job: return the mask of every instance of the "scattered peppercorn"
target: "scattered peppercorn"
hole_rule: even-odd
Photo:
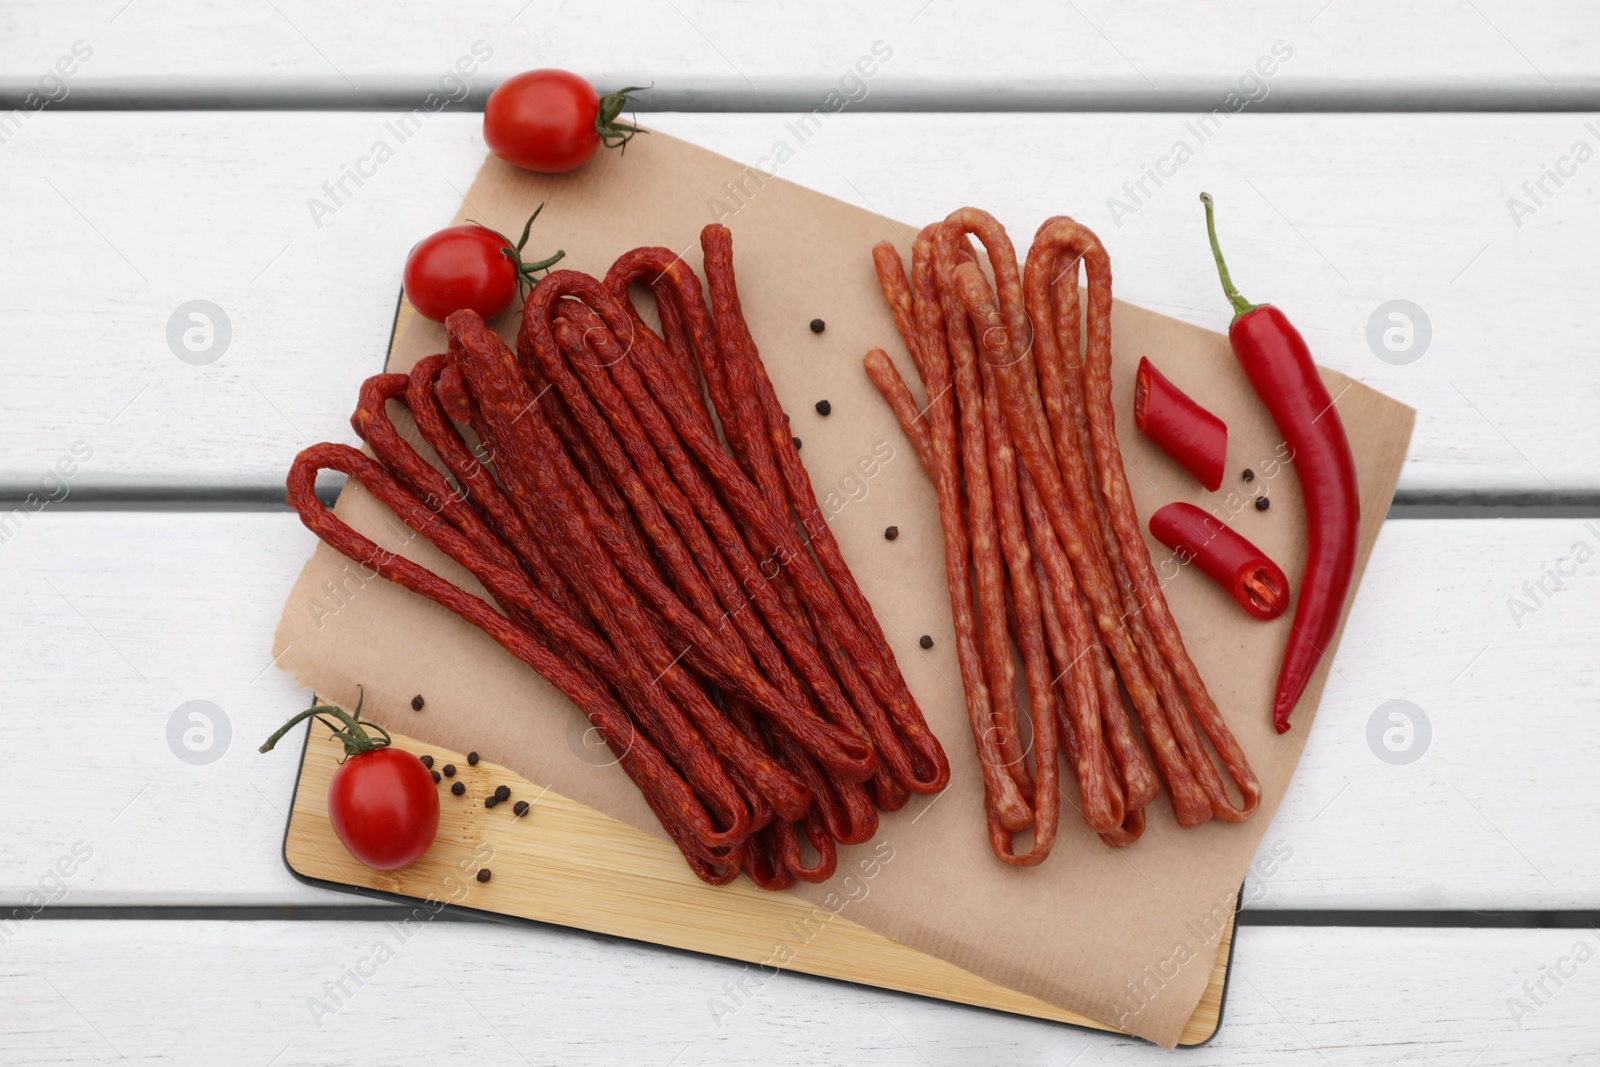
[[[469,766],[476,766],[479,762],[480,758],[476,750],[468,753],[467,760]]]
[[[1247,468],[1245,468],[1242,473],[1242,478],[1244,482],[1248,483],[1253,481],[1255,477],[1254,470]]]
[[[499,802],[498,798],[494,795],[491,795],[485,798],[484,806],[491,809],[496,806]]]
[[[440,783],[442,779],[438,770],[430,770],[430,774],[435,784]]]
[[[831,404],[829,400],[825,399],[818,401],[815,405],[815,409],[819,415],[826,416],[831,415]]]
[[[518,800],[513,807],[514,812],[517,817],[521,817],[525,815],[529,809],[529,802],[525,800]]]
[[[476,878],[479,883],[487,883],[491,877],[491,872],[488,868],[484,868],[477,871]]]
[[[466,790],[463,782],[457,781],[451,787],[452,794],[456,796],[462,796]]]
[[[494,796],[497,802],[504,802],[508,800],[510,796],[510,790],[508,786],[500,785],[494,790]]]
[[[1265,496],[1261,496],[1256,498],[1254,505],[1257,511],[1266,511],[1270,506],[1270,500]]]
[[[452,764],[445,764],[442,770],[445,777],[454,777],[456,773],[456,767]]]
[[[897,540],[899,533],[898,526],[892,525],[885,529],[884,534],[884,538],[889,541]]]
[[[793,445],[797,452],[802,448],[802,441],[798,436],[792,438]]]
[[[822,333],[825,329],[825,321],[819,318],[814,318],[809,324],[812,332],[818,334]]]
[[[425,754],[420,757],[420,760],[425,767],[432,769],[434,765],[434,760],[431,755]]]
[[[920,637],[919,642],[920,647],[925,650],[933,648],[934,641],[931,635],[925,634]]]
[[[424,706],[424,698],[419,694],[413,697],[411,701],[411,706],[413,711],[421,711]]]

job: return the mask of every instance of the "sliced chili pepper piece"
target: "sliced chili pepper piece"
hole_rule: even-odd
[[[1156,511],[1149,520],[1150,533],[1162,544],[1178,553],[1184,563],[1191,562],[1226,591],[1252,616],[1265,620],[1276,618],[1286,611],[1290,601],[1289,583],[1280,567],[1249,541],[1218,518],[1189,503],[1174,502]]]
[[[1135,424],[1142,433],[1211,491],[1219,489],[1224,475],[1227,441],[1227,428],[1224,422],[1186,394],[1159,371],[1147,357],[1141,359],[1136,375],[1133,407]]]

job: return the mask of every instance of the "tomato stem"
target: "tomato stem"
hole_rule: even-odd
[[[389,746],[393,741],[388,732],[379,724],[359,719],[364,701],[364,687],[358,687],[358,704],[354,715],[334,705],[316,705],[298,713],[271,735],[258,751],[268,753],[297,724],[309,718],[314,718],[330,729],[333,737],[343,744],[346,758]],[[368,732],[368,728],[382,736],[375,738]],[[339,723],[330,722],[327,716],[333,716]]]
[[[553,255],[531,263],[523,260],[523,251],[529,239],[533,223],[545,206],[542,202],[528,218],[519,239],[514,243],[503,233],[469,218],[467,221],[490,231],[500,238],[504,244],[501,252],[514,266],[517,271],[519,294],[523,296],[537,283],[536,273],[548,270],[565,256],[564,250],[558,250]]]
[[[626,143],[637,134],[650,132],[635,125],[616,121],[628,103],[628,94],[647,90],[653,86],[629,86],[606,95],[601,98],[594,128],[606,148],[623,148],[624,154]]]

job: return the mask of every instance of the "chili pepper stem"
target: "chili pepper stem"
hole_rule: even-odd
[[[1217,239],[1214,217],[1214,204],[1209,192],[1200,192],[1200,199],[1205,208],[1209,241],[1218,270],[1223,289],[1235,311],[1234,321],[1256,309],[1259,305],[1249,303],[1239,292],[1232,281]]]

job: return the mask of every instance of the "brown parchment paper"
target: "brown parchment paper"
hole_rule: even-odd
[[[990,854],[954,648],[934,491],[860,365],[868,347],[884,346],[916,382],[876,284],[868,249],[883,238],[907,251],[915,229],[778,179],[660,133],[651,133],[567,176],[535,176],[488,158],[458,214],[515,235],[535,204],[547,205],[535,228],[534,251],[566,250],[562,265],[601,276],[617,255],[638,245],[667,245],[700,267],[699,230],[714,218],[731,226],[743,306],[841,547],[875,609],[915,696],[952,760],[949,790],[883,817],[879,835],[894,851],[849,906],[850,919],[989,979],[1172,1047],[1197,1003],[1250,861],[1289,785],[1329,671],[1325,661],[1282,738],[1270,727],[1270,700],[1290,620],[1258,623],[1152,540],[1151,549],[1189,650],[1264,785],[1262,810],[1246,824],[1177,829],[1164,794],[1152,807],[1144,839],[1119,853],[1101,845],[1066,803],[1059,843],[1045,865],[1027,870],[1004,866]],[[363,684],[368,714],[434,744],[481,752],[556,791],[652,833],[660,827],[619,767],[594,767],[581,714],[527,667],[446,610],[376,578],[321,544],[292,588],[273,651],[300,684],[349,707]],[[1298,487],[1269,418],[1239,371],[1223,336],[1120,303],[1113,316],[1116,402],[1125,463],[1141,517],[1178,498],[1218,510],[1298,580],[1305,542]],[[1136,433],[1129,413],[1133,371],[1143,354],[1230,426],[1225,489],[1210,495]],[[1361,575],[1393,494],[1414,419],[1412,410],[1332,371],[1324,371],[1355,452],[1362,493]],[[481,595],[481,586],[353,485],[342,494],[336,511],[355,528]],[[402,371],[444,346],[442,327],[417,318],[399,340],[389,369]],[[848,870],[870,844],[841,850],[840,871]],[[837,886],[793,889],[820,904]],[[318,427],[332,439],[349,439],[348,426]],[[517,322],[512,311],[495,324],[510,338]],[[1258,475],[1246,492],[1238,474],[1247,465]],[[1258,513],[1249,498],[1268,494],[1271,510]],[[416,693],[426,694],[424,714],[408,708]],[[1013,232],[1013,241],[1025,252],[1032,232]],[[833,407],[826,419],[813,409],[825,397]],[[820,336],[807,327],[818,316],[828,324]],[[1064,773],[1069,802],[1077,784]],[[1219,293],[1217,322],[1228,313]]]

